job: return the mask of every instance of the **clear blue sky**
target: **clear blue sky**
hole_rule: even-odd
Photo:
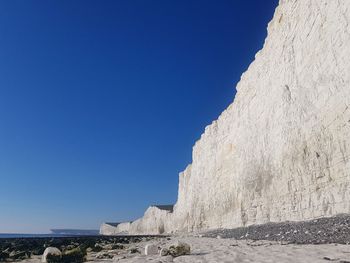
[[[203,131],[234,99],[236,83],[265,41],[267,24],[272,16],[278,0],[191,0],[74,0],[38,1],[26,0],[0,1],[0,232],[40,233],[48,232],[50,228],[98,228],[101,222],[129,220],[141,216],[149,204],[158,203],[162,204],[175,203],[177,194],[178,175],[191,161],[192,147]]]

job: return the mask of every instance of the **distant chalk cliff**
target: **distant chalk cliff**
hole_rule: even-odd
[[[299,221],[350,212],[350,1],[320,0],[280,0],[273,19],[268,26],[268,34],[263,49],[256,54],[255,60],[243,75],[237,86],[237,93],[233,103],[205,131],[193,149],[193,163],[179,176],[179,190],[177,203],[171,211],[150,206],[143,218],[129,223],[124,223],[122,232],[135,233],[159,233],[216,228],[231,228],[269,222],[279,222],[289,220]]]

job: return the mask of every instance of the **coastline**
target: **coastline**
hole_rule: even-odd
[[[175,234],[167,236],[158,235],[154,236],[89,236],[14,238],[0,238],[0,252],[6,250],[10,252],[21,249],[30,252],[30,258],[24,258],[19,262],[28,263],[40,263],[41,255],[46,247],[56,247],[62,250],[74,248],[83,248],[87,253],[86,260],[90,262],[123,262],[127,263],[148,262],[247,262],[276,262],[277,258],[279,262],[324,262],[328,260],[345,263],[350,261],[350,214],[343,214],[334,217],[314,219],[309,221],[276,223],[270,223],[233,229],[218,229],[191,233]],[[187,243],[191,248],[191,254],[177,257],[165,256],[160,255],[160,249],[166,248],[179,241]],[[155,255],[145,255],[145,247],[150,244],[156,246],[159,250]],[[14,262],[10,259],[3,262]]]

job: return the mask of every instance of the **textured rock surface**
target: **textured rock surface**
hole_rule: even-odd
[[[224,227],[229,228],[273,221],[302,220],[350,212],[350,59],[350,1],[310,0],[297,1],[293,0],[281,0],[273,19],[268,28],[268,36],[263,47],[237,86],[237,94],[233,103],[213,124],[207,127],[204,133],[193,149],[193,163],[180,175],[179,196],[174,212],[176,229],[189,230]]]
[[[145,217],[131,224],[132,232],[154,233],[163,227],[165,232],[176,230],[189,231],[212,228],[230,228],[255,224],[293,220],[297,221],[350,212],[350,27],[350,1],[330,0],[281,0],[273,18],[268,27],[268,36],[262,50],[256,54],[255,60],[241,77],[234,102],[205,131],[193,149],[193,163],[180,175],[178,200],[173,214],[159,215],[150,211],[145,213]]]

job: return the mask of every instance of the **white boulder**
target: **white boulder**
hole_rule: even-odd
[[[57,259],[62,257],[62,253],[58,248],[54,247],[50,247],[46,248],[42,256],[42,258],[41,262],[45,263],[49,262],[47,260],[48,257],[52,257],[53,259],[53,257],[57,258]]]
[[[157,255],[158,253],[158,246],[157,246],[153,244],[147,244],[145,248],[145,255]]]

